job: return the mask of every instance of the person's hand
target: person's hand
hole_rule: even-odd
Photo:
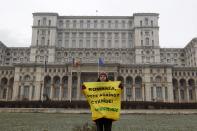
[[[123,85],[121,84],[120,83],[119,88],[123,89]]]
[[[82,90],[86,89],[86,86],[84,85],[82,85]]]

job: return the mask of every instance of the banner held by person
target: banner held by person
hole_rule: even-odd
[[[118,120],[120,116],[120,112],[121,104],[120,105],[121,99],[121,88],[119,88],[120,82],[121,81],[111,81],[107,82],[84,82],[83,84],[85,85],[86,89],[82,90],[85,95],[91,108],[92,115],[92,119],[95,120],[101,118],[106,118],[114,120]]]

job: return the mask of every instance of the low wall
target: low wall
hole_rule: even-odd
[[[11,112],[18,113],[64,113],[83,114],[87,114],[91,113],[90,110],[86,109],[72,109],[56,108],[0,108],[0,113],[6,112],[7,113],[13,113]],[[132,109],[130,110],[121,110],[121,114],[197,114],[197,109]]]

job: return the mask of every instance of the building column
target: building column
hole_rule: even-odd
[[[60,82],[59,89],[59,93],[58,100],[61,100],[62,98],[62,78],[60,76]]]
[[[119,72],[114,72],[114,81],[117,81],[118,73]]]
[[[142,101],[146,100],[145,99],[145,88],[143,83],[142,85]]]
[[[124,94],[123,92],[123,97],[122,97],[125,102],[126,100],[126,90],[123,90]],[[125,77],[123,77],[124,83],[121,83],[125,86],[126,85],[125,82],[126,84]]]
[[[59,100],[62,100],[62,96],[63,92],[62,94],[63,89],[62,91],[63,85],[62,78],[60,81],[60,91],[59,96]]]
[[[173,91],[173,87],[172,83],[168,83],[167,86],[167,90],[168,96],[167,94],[168,98],[168,102],[174,102]]]
[[[155,102],[157,97],[156,94],[156,86],[153,86],[153,99]]]
[[[81,80],[81,72],[77,72],[77,100],[79,100],[81,92],[81,86],[80,88],[81,82],[80,84]]]
[[[189,102],[189,88],[190,87],[186,86],[186,102]]]
[[[35,96],[34,100],[41,100],[41,90],[42,86],[41,82],[36,82],[35,87]]]
[[[44,93],[45,83],[44,81],[43,86],[41,86],[41,101],[45,100],[44,99],[44,95],[43,97]]]
[[[135,84],[133,84],[133,88],[131,89],[133,89],[132,94],[133,92],[132,97],[133,95],[133,101],[136,101],[135,94]]]
[[[177,95],[178,99],[178,102],[181,102],[181,97],[180,93],[180,89],[179,86],[177,92],[178,90],[178,97]]]
[[[31,84],[29,87],[29,99],[31,102],[32,98],[32,94],[33,86]]]
[[[51,84],[50,93],[50,98],[52,101],[53,97],[53,93],[54,83],[52,79],[52,81],[53,83]]]
[[[18,95],[19,91],[18,93],[19,89],[19,85],[18,82],[14,82],[12,96],[12,101],[13,101],[18,99]]]
[[[151,89],[150,91],[151,88],[149,83],[145,84],[145,92],[146,94],[145,101],[151,101]]]
[[[197,85],[195,88],[195,102],[197,102]]]
[[[72,75],[69,75],[68,78],[68,98],[71,102],[72,98]]]
[[[163,102],[165,102],[166,101],[165,96],[165,86],[162,86],[162,94]]]
[[[20,95],[21,93],[20,99],[23,100],[24,96],[24,85],[21,85],[21,89],[20,92],[21,90]]]
[[[9,86],[6,86],[7,90],[6,91],[6,101],[8,101],[9,95]]]

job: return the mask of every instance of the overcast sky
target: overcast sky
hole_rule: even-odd
[[[6,46],[11,47],[29,47],[31,43],[32,28],[31,28],[33,21],[32,12],[55,12],[62,16],[67,15],[97,15],[104,16],[104,15],[111,16],[131,16],[135,13],[159,13],[160,39],[160,46],[164,47],[183,48],[192,38],[197,37],[197,0],[0,0],[0,39]],[[96,10],[99,12],[96,14]]]

